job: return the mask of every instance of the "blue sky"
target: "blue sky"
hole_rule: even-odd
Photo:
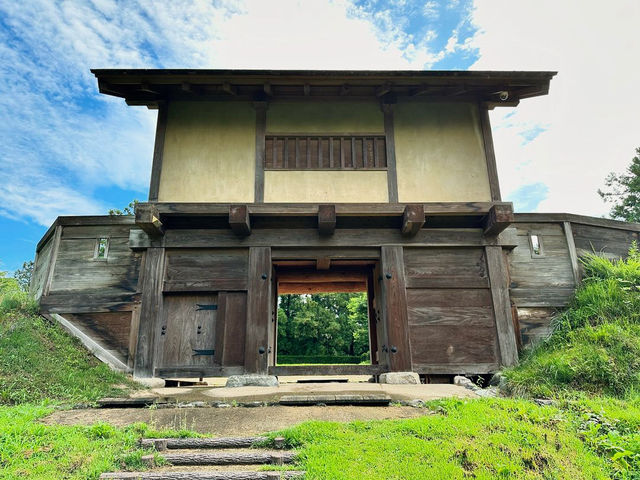
[[[122,100],[100,95],[89,68],[275,68],[560,70],[547,98],[524,101],[517,110],[505,109],[491,113],[503,194],[520,211],[567,211],[601,216],[608,210],[595,193],[608,171],[624,169],[640,142],[637,54],[640,44],[633,34],[640,19],[639,2],[619,0],[604,8],[596,1],[506,0],[383,1],[379,0],[169,1],[101,0],[29,1],[0,0],[0,179],[0,270],[12,271],[33,257],[36,243],[57,215],[102,214],[133,199],[146,199],[154,136],[155,112],[126,106]]]

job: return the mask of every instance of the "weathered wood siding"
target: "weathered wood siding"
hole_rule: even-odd
[[[482,248],[404,248],[404,259],[407,290],[408,322],[414,371],[421,373],[483,373],[497,368],[499,364],[499,350],[485,255]]]
[[[131,312],[109,312],[107,313],[65,314],[64,317],[108,351],[119,359],[124,363],[129,363],[131,324]]]
[[[43,293],[47,279],[47,276],[50,266],[54,241],[52,236],[48,239],[37,253],[31,280],[30,289],[31,295],[37,300],[39,300]]]
[[[575,284],[569,251],[562,223],[516,223],[515,227],[517,232],[517,246],[509,255],[511,301],[517,308],[518,318],[523,346],[547,337],[550,332],[550,322],[554,313],[565,306],[572,296],[575,289]],[[537,235],[540,240],[542,253],[539,257],[533,254],[529,235]]]
[[[638,232],[629,230],[616,229],[573,223],[572,227],[574,239],[578,255],[582,255],[589,252],[601,253],[611,258],[618,258],[626,256],[632,242],[638,240]]]

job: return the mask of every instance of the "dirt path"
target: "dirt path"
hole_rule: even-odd
[[[183,408],[161,409],[134,408],[114,409],[94,409],[57,411],[41,420],[46,424],[79,425],[88,425],[98,422],[106,422],[116,426],[124,426],[139,422],[144,422],[157,429],[188,429],[217,436],[234,436],[259,434],[286,428],[307,420],[320,420],[345,422],[357,420],[372,420],[414,418],[429,414],[427,409],[401,406],[381,407],[337,406],[290,407],[279,406],[250,408],[239,407],[223,408]]]

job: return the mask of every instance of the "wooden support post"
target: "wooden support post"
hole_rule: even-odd
[[[156,204],[137,204],[135,210],[135,217],[136,225],[144,231],[148,235],[151,237],[163,236],[164,232],[164,228],[160,218]]]
[[[318,205],[318,227],[320,235],[326,236],[330,236],[334,234],[336,226],[336,210],[335,205]]]
[[[267,374],[268,368],[269,330],[271,326],[271,280],[272,268],[270,247],[250,247],[249,252],[248,285],[247,300],[247,316],[245,346],[245,373],[252,373]]]
[[[46,275],[44,277],[44,284],[41,297],[45,297],[49,294],[53,280],[55,267],[58,253],[60,245],[63,228],[61,225],[56,225],[53,236],[51,240],[49,240],[53,242]]]
[[[484,236],[497,236],[508,227],[514,220],[513,207],[509,204],[507,205],[493,205],[490,209],[483,223],[484,225]]]
[[[264,172],[265,150],[266,118],[266,112],[268,105],[268,103],[264,101],[257,101],[253,103],[256,114],[255,143],[255,177],[254,200],[255,203],[264,203]]]
[[[245,237],[251,234],[250,217],[247,205],[233,205],[229,207],[229,223],[232,230],[238,237]]]
[[[480,121],[483,138],[486,162],[490,189],[491,199],[494,201],[501,201],[501,196],[497,168],[496,161],[489,115],[487,106],[484,104],[479,104]]]
[[[157,122],[153,158],[152,168],[149,192],[149,201],[152,202],[158,201],[161,174],[163,159],[164,144],[167,126],[168,114],[168,106],[166,102],[159,102],[158,107]]]
[[[518,360],[518,356],[516,336],[512,315],[508,285],[508,276],[507,267],[501,246],[486,246],[485,249],[495,320],[497,334],[500,351],[501,364],[504,366],[511,366],[517,364]]]
[[[386,323],[389,357],[389,370],[394,371],[412,371],[412,361],[409,338],[408,315],[403,254],[403,248],[399,246],[382,246],[381,251],[381,263],[384,301],[385,309],[384,315]]]
[[[581,278],[580,277],[579,265],[575,241],[572,230],[571,222],[566,221],[562,223],[568,248],[574,281],[576,287],[580,282]]]
[[[388,196],[389,203],[398,203],[398,190],[397,175],[395,153],[394,124],[394,120],[393,111],[394,103],[385,103],[390,100],[383,97],[383,102],[381,105],[384,116],[384,123],[386,150],[387,168]]]
[[[139,289],[142,293],[140,308],[137,346],[134,365],[134,375],[138,377],[151,377],[153,373],[155,346],[155,331],[161,316],[162,302],[162,288],[165,257],[164,248],[148,248],[144,255],[140,273]]]
[[[401,230],[402,234],[409,237],[416,235],[425,223],[425,219],[424,204],[413,204],[411,205],[406,205],[403,214],[403,218]]]

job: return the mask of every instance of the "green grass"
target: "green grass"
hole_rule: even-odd
[[[345,424],[326,422],[308,422],[278,433],[286,438],[288,444],[299,448],[301,453],[300,467],[307,471],[307,479],[352,479],[373,478],[396,479],[493,479],[498,478],[521,479],[609,479],[614,472],[614,466],[591,449],[577,436],[578,415],[552,407],[540,407],[527,400],[494,399],[469,401],[451,400],[430,403],[427,407],[434,409],[434,413],[417,419],[388,421],[356,422]]]
[[[97,423],[91,426],[69,426],[47,425],[39,423],[39,419],[51,412],[52,408],[44,406],[21,405],[12,407],[0,406],[0,479],[16,479],[31,478],[45,480],[57,480],[61,479],[78,480],[97,479],[101,473],[110,471],[131,470],[146,470],[145,465],[141,461],[142,456],[154,452],[140,448],[136,443],[140,437],[174,437],[197,436],[197,434],[187,431],[155,431],[143,424],[136,424],[123,428],[116,428],[105,423]]]
[[[61,403],[90,403],[102,397],[119,395],[139,387],[125,375],[113,371],[97,359],[59,326],[35,314],[37,308],[24,292],[20,291],[14,280],[0,277],[0,404],[40,403],[46,400]]]
[[[518,395],[551,397],[578,391],[621,397],[635,396],[640,390],[640,255],[633,247],[627,260],[612,261],[595,255],[589,255],[583,260],[587,276],[567,310],[555,319],[553,333],[550,338],[525,354],[519,366],[505,372],[511,391]]]

